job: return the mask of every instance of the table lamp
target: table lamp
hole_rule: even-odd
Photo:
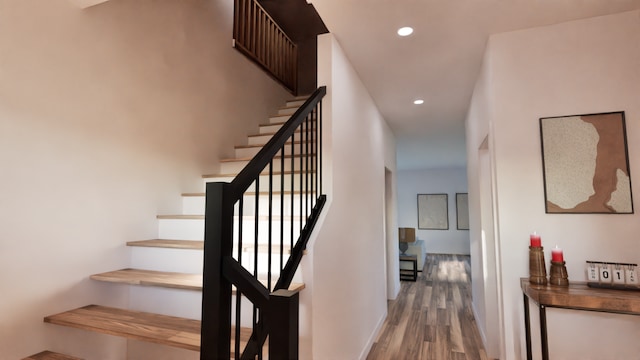
[[[404,255],[405,255],[406,250],[408,250],[408,243],[412,243],[416,241],[415,232],[415,228],[399,228],[399,248],[403,256]]]

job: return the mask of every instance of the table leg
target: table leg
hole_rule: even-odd
[[[546,308],[543,304],[539,306],[540,320],[541,343],[542,347],[542,360],[549,360],[548,340],[547,335],[546,312]]]
[[[530,321],[529,300],[526,294],[523,293],[524,301],[524,310],[525,330],[526,346],[527,356],[527,360],[532,360],[532,353],[531,336]]]

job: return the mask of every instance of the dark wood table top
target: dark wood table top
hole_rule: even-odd
[[[581,282],[571,281],[568,287],[557,286],[553,285],[539,285],[531,284],[528,278],[521,278],[521,286],[523,293],[539,305],[562,308],[615,313],[635,315],[640,315],[640,292],[636,291],[631,291],[595,288],[589,287],[586,282]]]

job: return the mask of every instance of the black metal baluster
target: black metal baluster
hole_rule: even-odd
[[[305,170],[305,177],[304,175],[305,186],[307,190],[304,198],[305,204],[304,210],[305,212],[305,222],[309,217],[309,205],[312,203],[309,200],[309,196],[311,196],[311,191],[309,185],[309,176],[311,176],[311,171],[309,168],[309,155],[311,152],[310,147],[311,149],[311,141],[314,141],[311,138],[311,131],[309,117],[311,115],[307,115],[305,122],[307,124],[306,128],[307,138],[309,140],[305,146],[307,149],[305,156],[304,155],[306,165]]]
[[[254,200],[255,198],[254,211],[254,257],[253,272],[254,278],[258,279],[258,250],[259,228],[259,204],[260,182],[260,177],[259,174],[255,181],[255,193]],[[258,321],[258,317],[257,308],[254,303],[253,308],[253,317],[252,321],[253,325],[253,332],[256,333],[256,326]]]
[[[310,200],[310,206],[313,210],[315,203],[316,179],[315,152],[315,148],[317,141],[313,141],[315,142],[310,146],[309,162],[311,170],[311,174],[310,183],[311,181],[310,189],[311,193]],[[314,132],[316,131],[315,127],[315,123],[313,119],[313,115],[315,111],[314,109],[309,115],[310,119],[311,133],[313,138],[317,140],[317,134]]]
[[[281,162],[280,191],[280,263],[279,268],[281,273],[284,266],[284,261],[283,257],[284,249],[284,209],[285,205],[284,200],[285,188],[284,184],[285,164],[285,147],[283,146],[280,151],[281,151]]]
[[[236,311],[235,330],[234,339],[237,339],[234,343],[234,358],[239,359],[241,354],[240,347],[240,340],[241,308],[241,302],[242,294],[240,290],[236,288]],[[238,255],[237,259],[238,263],[242,264],[243,234],[243,225],[244,203],[244,193],[240,198],[238,204],[238,234],[237,251]]]
[[[320,172],[319,181],[319,195],[323,194],[322,184],[323,176],[322,178],[323,173],[322,169],[323,165],[322,163],[323,157],[323,138],[322,134],[323,130],[322,117],[322,100],[319,101],[318,112],[316,119],[317,123],[316,126],[319,127],[318,131],[319,137],[318,142],[319,150],[317,155],[315,155],[319,157],[319,174]]]
[[[302,122],[299,127],[300,131],[300,139],[301,137],[300,145],[300,149],[299,163],[300,169],[299,174],[300,172],[299,181],[300,192],[299,203],[300,207],[299,208],[299,227],[298,231],[301,231],[302,227],[302,216],[304,212],[303,205],[304,194],[303,179],[303,174],[304,170],[303,166],[304,146],[304,142],[309,140],[305,139],[305,135],[303,127],[304,122]],[[292,217],[292,223],[294,220]]]
[[[267,287],[270,293],[272,289],[271,279],[272,281],[272,236],[273,214],[273,210],[272,206],[273,198],[273,159],[269,164],[269,180],[268,203],[268,257],[267,262],[268,266],[267,275]]]
[[[290,181],[291,195],[291,200],[290,227],[290,249],[293,249],[294,239],[294,230],[293,223],[294,225],[293,217],[295,213],[294,205],[295,203],[294,192],[295,194],[295,137],[295,133],[291,135],[291,177]]]
[[[317,200],[320,194],[319,191],[319,166],[318,161],[319,163],[318,152],[319,141],[318,120],[318,107],[317,104],[313,112],[314,122],[315,134],[316,140],[314,148],[314,161],[315,167],[314,165],[315,176],[314,199],[314,209],[317,202]]]

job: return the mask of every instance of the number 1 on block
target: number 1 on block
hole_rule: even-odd
[[[625,284],[625,273],[621,265],[616,265],[612,272],[613,282],[613,283],[618,284]]]

